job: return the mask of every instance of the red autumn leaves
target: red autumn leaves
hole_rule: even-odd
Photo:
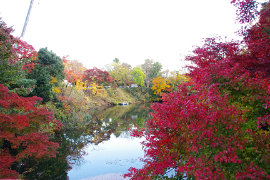
[[[243,42],[221,42],[217,39],[213,38],[206,39],[205,44],[193,51],[194,55],[186,57],[187,61],[192,61],[195,65],[189,68],[191,80],[187,83],[180,84],[177,91],[164,95],[162,104],[153,104],[152,118],[147,123],[145,132],[137,132],[134,134],[144,136],[147,140],[143,143],[146,155],[144,159],[145,165],[140,169],[130,168],[130,172],[125,175],[137,179],[151,179],[165,176],[170,174],[179,179],[184,176],[196,179],[265,179],[270,178],[270,138],[269,127],[270,107],[269,109],[270,98],[269,89],[270,85],[269,76],[270,51],[269,28],[269,2],[264,5],[258,23],[246,30]],[[254,19],[255,5],[253,0],[235,1],[240,7],[238,13],[243,18],[240,22],[246,22]],[[246,44],[244,49],[242,43]],[[243,12],[247,16],[242,16]]]

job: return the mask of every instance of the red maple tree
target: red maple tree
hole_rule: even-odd
[[[58,144],[53,142],[49,141],[49,137],[53,132],[53,130],[59,129],[61,125],[45,107],[39,109],[36,105],[37,101],[41,101],[42,99],[38,97],[21,97],[14,93],[9,93],[9,89],[0,84],[0,178],[16,178],[18,175],[18,173],[10,168],[14,162],[19,162],[25,158],[32,157],[40,158],[46,156],[55,156],[56,150],[59,146]]]
[[[37,53],[33,47],[26,42],[22,40],[11,35],[13,29],[8,27],[7,26],[0,18],[0,25],[1,23],[0,32],[1,41],[0,39],[1,60],[3,61],[3,59],[7,59],[9,64],[23,63],[22,66],[24,70],[30,71],[34,68],[36,57],[37,57]]]
[[[261,11],[259,21],[244,33],[244,39],[243,43],[233,42],[221,42],[215,38],[206,39],[205,44],[193,51],[194,55],[186,57],[187,61],[191,61],[196,65],[191,67],[189,75],[192,79],[187,83],[183,83],[178,87],[178,91],[169,93],[163,96],[163,104],[153,104],[152,118],[147,122],[146,131],[134,131],[133,135],[143,136],[147,139],[143,143],[145,154],[143,169],[130,168],[130,172],[125,175],[136,179],[150,179],[163,177],[171,171],[175,178],[187,177],[197,179],[270,179],[270,173],[270,92],[269,65],[270,60],[269,23],[269,1]],[[255,8],[253,0],[232,1],[240,6],[238,12],[246,15],[241,22],[246,22],[254,19]],[[247,47],[242,48],[244,42]]]
[[[113,79],[108,72],[104,70],[104,71],[95,67],[92,69],[88,69],[84,72],[84,76],[83,81],[87,81],[90,85],[91,82],[99,83],[97,84],[106,83],[110,83],[114,80]]]
[[[0,178],[17,178],[19,174],[12,167],[23,165],[23,159],[31,157],[40,158],[46,156],[55,156],[56,150],[59,146],[58,144],[50,141],[49,138],[55,130],[59,129],[61,125],[45,107],[38,107],[37,102],[43,99],[36,97],[22,97],[15,93],[11,93],[8,88],[2,84],[9,85],[26,77],[26,72],[30,72],[34,67],[34,63],[37,53],[32,46],[21,40],[11,35],[12,28],[8,28],[4,22],[0,18],[0,100]]]

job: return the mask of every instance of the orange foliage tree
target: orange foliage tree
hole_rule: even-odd
[[[167,80],[165,78],[161,77],[157,77],[153,79],[152,84],[153,84],[151,89],[154,91],[154,94],[160,94],[164,92],[169,91],[171,86],[169,85]]]
[[[86,69],[83,65],[83,64],[77,61],[68,60],[67,57],[63,57],[63,59],[62,60],[65,67],[64,70],[64,72],[66,76],[66,80],[71,83],[74,84],[77,82],[82,81],[84,72]]]

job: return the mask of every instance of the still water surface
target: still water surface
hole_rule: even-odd
[[[85,154],[80,158],[79,163],[72,165],[72,169],[68,173],[68,177],[73,180],[86,179],[102,179],[112,177],[119,179],[121,179],[121,174],[127,173],[129,168],[132,167],[140,168],[143,164],[139,159],[143,157],[144,154],[140,143],[144,139],[131,137],[128,129],[133,128],[137,126],[143,127],[147,118],[148,118],[149,109],[143,106],[133,106],[118,106],[99,111],[93,113],[93,118],[95,118],[102,123],[101,126],[101,132],[105,131],[106,132],[110,133],[107,139],[99,143],[92,143],[96,140],[98,142],[98,138],[103,137],[105,133],[97,133],[96,136],[92,137],[93,141],[84,146],[84,150]]]
[[[128,172],[129,167],[141,168],[143,164],[139,159],[143,157],[144,154],[140,143],[144,139],[131,137],[128,129],[132,129],[135,126],[143,127],[149,115],[149,108],[141,105],[134,106],[130,105],[128,106],[117,106],[98,111],[92,113],[92,120],[95,127],[92,129],[88,129],[89,133],[88,138],[89,143],[84,143],[79,156],[69,155],[67,159],[71,159],[74,158],[74,162],[70,163],[71,169],[68,173],[68,177],[73,180],[86,179],[106,179],[112,177],[116,179],[122,179],[121,175]],[[85,139],[85,134],[81,136]]]
[[[70,170],[68,174],[69,178],[73,180],[80,179],[86,179],[90,177],[103,177],[116,176],[121,177],[120,174],[126,173],[129,167],[134,167],[138,168],[142,167],[142,163],[138,159],[143,157],[143,153],[140,142],[142,140],[138,138],[131,138],[128,133],[122,132],[120,136],[116,137],[113,133],[110,137],[110,139],[97,145],[88,145],[85,150],[88,155],[82,156],[83,161],[81,165],[75,166]]]

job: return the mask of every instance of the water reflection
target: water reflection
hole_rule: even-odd
[[[143,153],[140,142],[142,141],[142,139],[130,137],[128,129],[135,126],[144,127],[145,121],[149,115],[149,108],[142,106],[116,106],[111,108],[93,113],[93,119],[97,119],[101,121],[102,129],[106,130],[110,129],[112,133],[109,140],[98,144],[89,143],[85,150],[88,154],[84,158],[85,162],[79,166],[73,166],[73,169],[69,173],[70,179],[92,179],[89,177],[100,177],[101,179],[105,179],[109,176],[117,176],[119,180],[119,174],[126,173],[129,167],[141,167],[142,163],[139,161],[139,157],[143,157]]]
[[[85,162],[79,166],[74,166],[72,170],[69,173],[69,178],[73,180],[81,179],[85,179],[96,176],[112,174],[121,174],[126,173],[128,168],[132,166],[138,168],[142,166],[141,162],[139,161],[139,157],[143,158],[143,152],[140,143],[141,139],[137,138],[126,138],[126,134],[122,135],[122,134],[118,137],[111,135],[110,141],[106,141],[96,146],[91,145],[86,148],[87,155],[84,158]]]
[[[76,179],[88,178],[104,174],[114,174],[125,173],[130,166],[137,167],[141,165],[137,157],[143,155],[140,144],[141,139],[133,138],[129,137],[128,129],[136,126],[143,127],[148,116],[150,109],[143,105],[137,106],[130,106],[116,106],[101,110],[91,112],[91,120],[84,127],[68,129],[59,133],[55,134],[54,141],[59,143],[61,147],[58,151],[56,158],[36,160],[32,158],[24,160],[22,164],[17,166],[17,170],[20,172],[24,172],[23,177],[26,179],[67,179],[69,175],[71,180]]]

